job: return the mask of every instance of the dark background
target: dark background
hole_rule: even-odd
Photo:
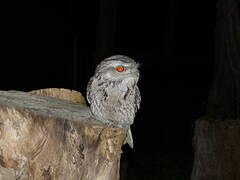
[[[132,127],[135,145],[134,151],[125,145],[123,157],[128,163],[128,180],[151,180],[176,180],[189,179],[193,160],[193,152],[191,144],[194,121],[205,114],[207,99],[212,77],[214,57],[214,36],[216,5],[216,1],[169,0],[159,1],[120,0],[117,2],[113,0],[94,0],[90,1],[70,0],[61,1],[57,0],[35,0],[33,1],[9,1],[1,5],[1,41],[2,47],[0,72],[1,84],[0,89],[5,90],[15,89],[24,91],[52,87],[74,89],[80,91],[85,95],[87,82],[93,74],[96,64],[105,57],[115,54],[123,54],[131,57],[142,64],[141,69],[141,78],[139,84],[142,96],[141,108]]]

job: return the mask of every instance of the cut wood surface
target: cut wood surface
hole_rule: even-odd
[[[66,89],[60,88],[45,88],[47,89],[42,89],[30,91],[30,93],[35,94],[44,95],[66,100],[82,104],[86,104],[85,98],[84,98],[80,92],[73,90]]]
[[[40,93],[34,94],[16,91],[0,91],[0,180],[9,180],[13,179],[24,180],[100,180],[119,180],[119,167],[122,144],[126,136],[126,130],[107,126],[91,118],[88,107],[83,102],[82,104],[66,100],[60,99],[53,97],[39,95]],[[69,90],[52,90],[55,91],[67,92]]]

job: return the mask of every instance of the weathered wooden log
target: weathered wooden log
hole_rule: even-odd
[[[197,121],[195,125],[194,137],[193,139],[194,153],[195,153],[193,169],[191,179],[194,180],[239,180],[240,178],[240,124],[240,120],[233,120],[217,121],[207,117],[206,117]]]
[[[121,151],[121,147],[126,136],[126,130],[119,128],[110,127],[92,119],[89,112],[89,108],[85,105],[74,102],[52,97],[37,95],[38,93],[33,94],[16,91],[0,91],[0,180],[93,180],[119,180],[119,167]]]
[[[47,89],[42,89],[30,91],[31,94],[36,94],[40,95],[49,96],[61,99],[67,100],[69,101],[78,103],[84,105],[86,104],[85,98],[83,97],[81,93],[74,90],[65,89],[61,88],[45,88]]]

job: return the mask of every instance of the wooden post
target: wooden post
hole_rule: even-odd
[[[0,91],[0,180],[7,180],[15,179],[22,180],[88,180],[119,180],[119,167],[121,151],[121,147],[126,136],[126,131],[123,129],[110,127],[92,119],[89,113],[89,109],[84,103],[80,104],[78,100],[74,102],[67,98],[73,95],[59,95],[60,98],[65,97],[64,99],[60,99],[49,96],[56,96],[57,93],[47,93],[44,89],[42,93],[38,91],[27,93],[16,91]],[[54,92],[76,94],[69,91],[55,89]],[[44,96],[37,94],[44,94],[48,96]]]
[[[222,121],[211,119],[211,117],[205,117],[197,121],[196,121],[193,141],[194,153],[195,155],[193,169],[191,177],[192,180],[240,180],[240,145],[239,141],[240,137],[240,120],[228,120]]]
[[[194,147],[194,162],[192,174],[192,180],[240,180],[240,145],[239,141],[240,137],[240,60],[240,27],[239,14],[240,12],[238,0],[218,0],[217,7],[216,39],[215,62],[215,69],[213,81],[208,102],[208,115],[195,123],[194,139],[193,143]]]

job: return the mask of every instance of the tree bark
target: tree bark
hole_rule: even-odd
[[[86,105],[67,100],[59,99],[53,97],[38,95],[39,91],[33,94],[16,91],[0,91],[0,180],[7,180],[15,179],[22,180],[119,180],[119,167],[121,151],[121,147],[126,136],[126,130],[118,128],[110,127],[92,119],[89,113],[89,109]],[[66,93],[66,91],[60,89],[61,93]],[[50,93],[50,96],[57,96]]]
[[[217,6],[217,16],[216,31],[215,54],[214,75],[208,103],[208,113],[214,114],[219,117],[217,118],[226,119],[240,118],[240,60],[240,27],[239,4],[238,0],[219,0]]]

